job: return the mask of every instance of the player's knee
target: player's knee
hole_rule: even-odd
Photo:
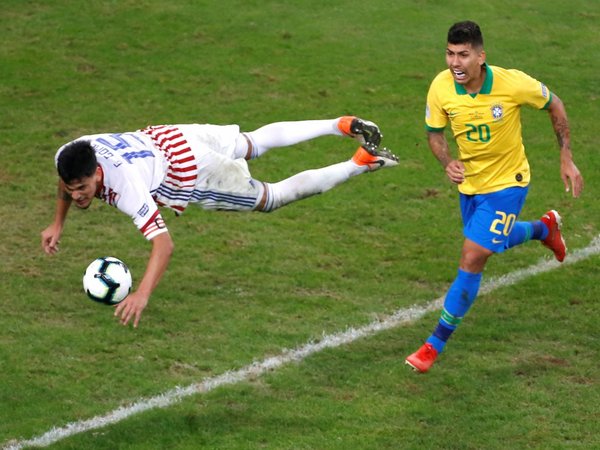
[[[240,133],[236,140],[234,154],[236,158],[242,158],[248,160],[253,159],[253,145],[252,141],[250,137],[247,133]]]
[[[482,272],[488,259],[491,254],[473,251],[463,251],[461,258],[460,265],[461,269],[467,272],[472,273],[478,273]]]

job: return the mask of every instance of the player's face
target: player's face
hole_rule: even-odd
[[[81,209],[87,209],[90,205],[97,191],[100,179],[100,175],[98,170],[94,175],[75,180],[68,184],[65,183],[65,190],[68,195],[70,195],[76,206]]]
[[[485,52],[483,49],[474,47],[469,43],[465,44],[452,44],[448,43],[446,50],[446,63],[456,82],[464,86],[468,89],[470,87],[480,87],[483,80],[481,67],[485,60]]]

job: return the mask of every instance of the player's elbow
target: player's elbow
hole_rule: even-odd
[[[553,103],[558,104],[562,104],[562,100],[553,92],[552,93],[552,100],[550,104],[552,105]]]
[[[174,243],[169,233],[165,232],[158,235],[152,240],[153,245],[158,252],[164,257],[170,258],[174,251]]]
[[[173,254],[175,245],[174,244],[173,240],[171,238],[170,234],[166,233],[168,238],[165,244],[164,251],[169,257]]]

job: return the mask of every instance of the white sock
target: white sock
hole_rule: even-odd
[[[264,208],[265,211],[271,211],[295,201],[325,192],[355,176],[367,171],[366,166],[359,166],[350,160],[318,169],[308,170],[276,183],[266,183],[267,189],[267,203]]]
[[[344,135],[338,128],[339,117],[335,119],[298,121],[278,122],[266,125],[254,131],[243,134],[250,140],[252,147],[251,159],[257,158],[267,151],[272,148],[289,146],[325,135]],[[241,157],[247,157],[248,144],[244,136],[240,136],[236,145],[236,156]]]

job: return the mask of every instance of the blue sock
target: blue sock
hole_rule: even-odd
[[[548,229],[542,221],[536,221],[532,222],[516,222],[513,227],[509,236],[506,248],[511,248],[524,243],[530,240],[544,240],[548,234]]]
[[[443,350],[447,341],[459,324],[473,303],[477,295],[482,277],[482,273],[469,273],[459,269],[458,274],[447,293],[444,303],[444,308],[437,326],[433,333],[427,340],[440,354]]]
[[[545,240],[549,233],[549,230],[545,223],[540,220],[531,223],[533,227],[533,231],[531,239],[538,240]]]

